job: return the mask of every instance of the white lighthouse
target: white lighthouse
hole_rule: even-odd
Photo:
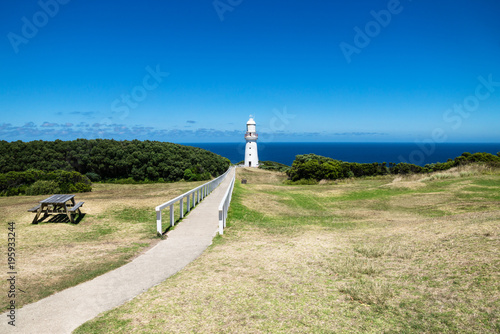
[[[257,142],[258,136],[256,132],[256,124],[251,115],[246,125],[246,130],[245,139],[246,141],[244,167],[258,167],[258,159]]]

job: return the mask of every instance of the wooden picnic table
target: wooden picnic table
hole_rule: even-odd
[[[44,217],[52,213],[58,214],[62,213],[67,215],[71,222],[74,223],[73,213],[74,215],[76,211],[80,216],[81,214],[80,207],[85,203],[82,202],[75,203],[75,195],[57,194],[49,197],[41,201],[40,201],[38,205],[28,210],[30,212],[36,212],[35,218],[34,218],[32,223],[35,224],[38,222],[38,219],[43,212]]]

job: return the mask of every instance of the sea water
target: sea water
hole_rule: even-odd
[[[259,160],[264,161],[268,160],[291,165],[296,155],[312,153],[348,162],[368,163],[379,162],[393,163],[406,162],[422,166],[429,163],[445,162],[449,159],[453,159],[465,152],[475,153],[484,152],[495,154],[500,151],[500,143],[435,143],[419,146],[414,143],[327,143],[323,142],[317,143],[306,142],[297,143],[271,142],[273,143],[258,142],[258,149]],[[225,157],[234,163],[244,160],[245,142],[237,143],[189,143],[184,145],[194,146],[205,149]]]

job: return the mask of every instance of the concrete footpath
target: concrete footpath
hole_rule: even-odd
[[[125,303],[163,281],[180,270],[199,256],[211,243],[218,230],[218,207],[235,171],[233,167],[224,181],[169,233],[167,239],[161,241],[155,246],[129,263],[117,269],[74,287],[67,289],[32,304],[27,305],[16,311],[16,324],[15,328],[7,324],[7,313],[2,314],[0,322],[0,333],[42,333],[62,334],[70,333],[80,325],[94,318],[99,314]]]

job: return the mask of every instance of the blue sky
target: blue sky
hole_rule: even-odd
[[[147,139],[182,143],[242,141],[248,115],[254,115],[262,141],[408,142],[431,140],[451,142],[500,142],[500,4],[497,0],[453,1],[407,0],[339,2],[318,0],[298,1],[240,0],[152,1],[42,0],[38,1],[1,1],[0,6],[0,139],[25,141],[86,138]]]

